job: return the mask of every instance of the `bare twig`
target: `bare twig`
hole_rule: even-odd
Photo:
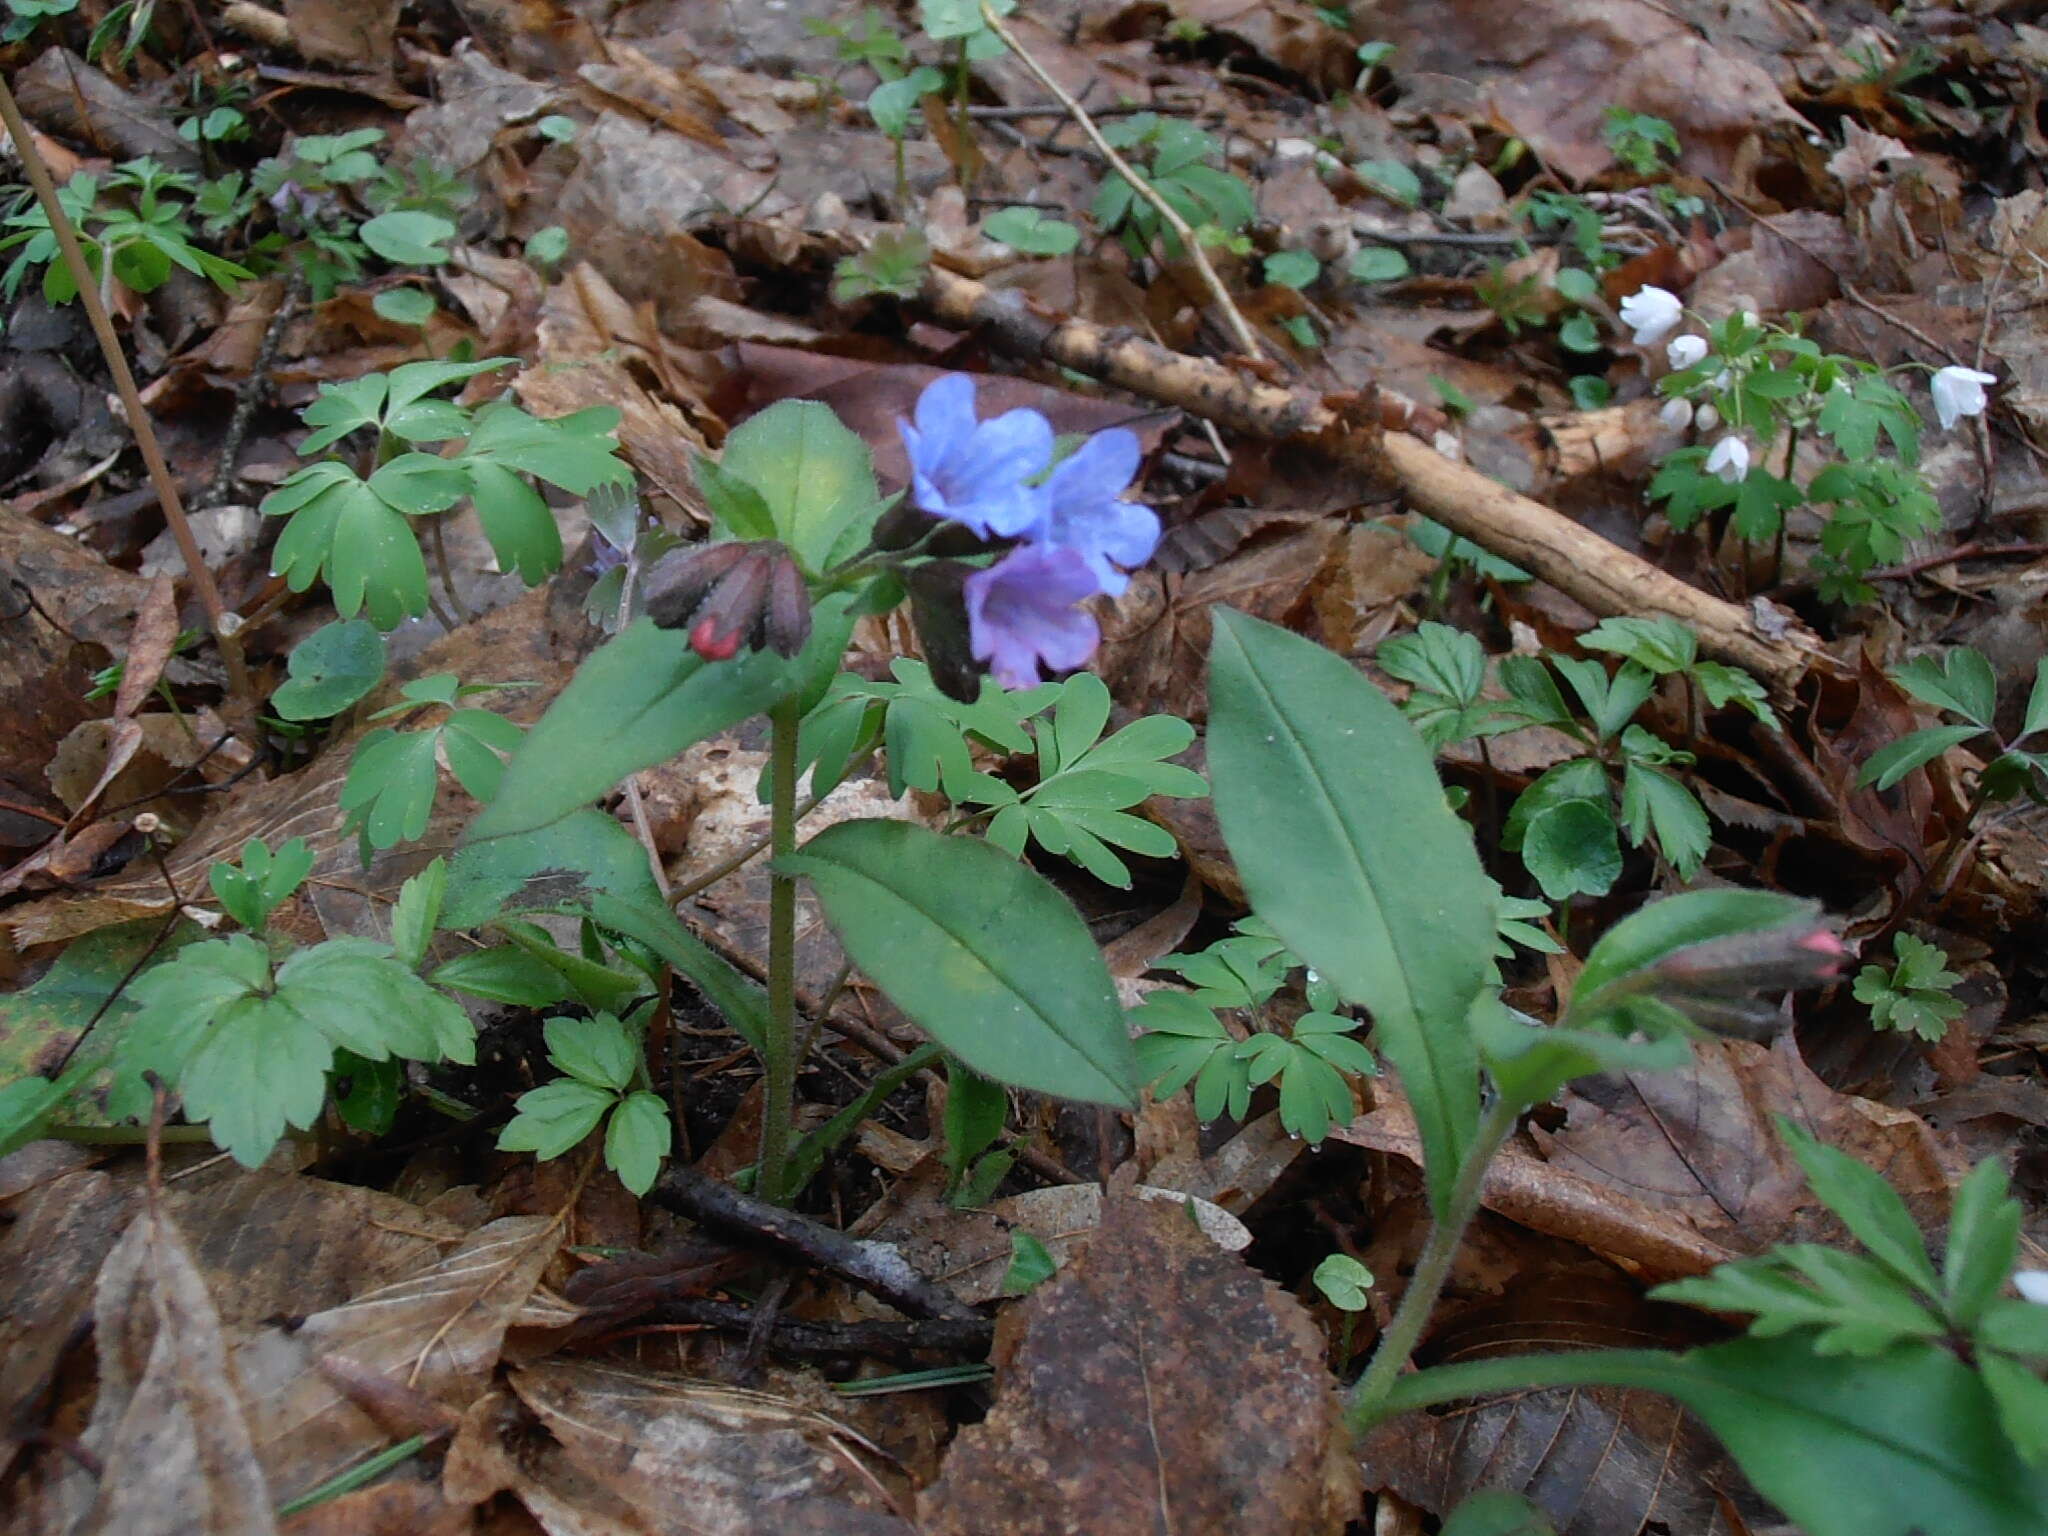
[[[103,354],[167,522],[225,664],[231,692],[244,711],[253,716],[257,702],[239,641],[240,619],[226,610],[186,517],[174,477],[161,450],[118,337],[76,233],[57,196],[55,185],[4,78],[0,78],[0,115],[45,215]]]
[[[717,1231],[839,1275],[911,1316],[967,1322],[979,1320],[979,1313],[918,1273],[892,1244],[854,1238],[794,1212],[741,1193],[691,1168],[670,1164],[649,1193],[654,1201]]]
[[[1265,355],[1257,337],[1236,306],[1192,230],[1176,209],[1109,144],[1084,107],[1051,75],[1005,25],[986,0],[982,3],[983,22],[1065,109],[1107,162],[1161,217],[1189,253],[1224,318],[1241,353],[1255,359]]]
[[[227,428],[213,478],[201,505],[208,508],[229,502],[232,493],[236,466],[257,406],[269,393],[270,377],[286,325],[294,311],[304,280],[294,269],[266,326],[254,363],[238,389],[234,411]]]
[[[1317,394],[1262,384],[1215,362],[1167,350],[1130,333],[1032,312],[1017,295],[1000,294],[974,281],[934,267],[921,294],[932,313],[955,328],[981,327],[993,342],[1017,355],[1043,358],[1210,419],[1233,431],[1268,440],[1313,440],[1338,459],[1394,478],[1410,506],[1484,548],[1522,566],[1601,615],[1666,614],[1694,628],[1706,653],[1753,671],[1783,697],[1811,667],[1828,664],[1817,639],[1786,615],[1763,629],[1750,610],[1697,589],[1552,510],[1501,485],[1470,466],[1448,459],[1414,436],[1348,417]]]
[[[992,1345],[994,1324],[987,1320],[922,1319],[907,1322],[879,1321],[841,1323],[809,1321],[778,1315],[769,1322],[769,1339],[783,1353],[821,1357],[861,1354],[896,1358],[922,1351],[941,1351],[981,1358]],[[702,1298],[689,1298],[663,1303],[653,1315],[664,1322],[751,1333],[758,1319],[757,1310],[740,1303]]]

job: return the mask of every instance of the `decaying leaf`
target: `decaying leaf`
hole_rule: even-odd
[[[998,1344],[999,1396],[989,1418],[958,1437],[938,1481],[920,1499],[920,1519],[929,1536],[1001,1536],[1080,1531],[1338,1532],[1356,1512],[1356,1494],[1321,1336],[1305,1311],[1236,1258],[1215,1247],[1183,1211],[1120,1193],[1108,1199],[1101,1226],[1081,1256],[1004,1317]]]

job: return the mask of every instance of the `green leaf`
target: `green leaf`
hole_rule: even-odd
[[[1305,288],[1314,282],[1320,271],[1321,264],[1313,254],[1304,250],[1283,250],[1267,256],[1264,261],[1264,274],[1266,282],[1298,290]]]
[[[1498,1489],[1486,1489],[1468,1496],[1445,1518],[1440,1536],[1555,1536],[1555,1528],[1541,1508],[1524,1495]]]
[[[431,815],[438,782],[436,748],[442,733],[437,729],[403,732],[381,729],[368,733],[356,747],[340,797],[340,806],[347,814],[345,830],[360,830],[371,848],[384,849],[423,837]]]
[[[1820,1142],[1791,1121],[1780,1118],[1780,1131],[1817,1197],[1837,1215],[1874,1258],[1906,1284],[1933,1298],[1942,1291],[1919,1231],[1901,1197],[1889,1182],[1854,1156]]]
[[[1493,937],[1495,889],[1480,866],[1468,829],[1450,812],[1427,748],[1394,706],[1342,658],[1285,631],[1219,607],[1210,659],[1209,762],[1219,822],[1254,908],[1304,962],[1334,984],[1345,1000],[1372,1009],[1381,1047],[1400,1072],[1421,1130],[1433,1206],[1441,1212],[1478,1117],[1477,1058],[1464,1019],[1484,980]]]
[[[561,973],[537,957],[514,945],[504,945],[465,954],[435,969],[428,978],[433,985],[497,1002],[538,1009],[568,1000],[573,992]]]
[[[451,258],[446,245],[457,233],[456,225],[450,220],[419,210],[399,209],[379,215],[362,223],[357,230],[358,239],[374,253],[392,264],[428,266],[443,264]]]
[[[625,1188],[636,1196],[644,1196],[652,1186],[670,1149],[672,1138],[668,1106],[659,1096],[642,1090],[626,1095],[612,1112],[605,1138],[605,1164],[617,1174]]]
[[[558,526],[543,497],[520,475],[501,464],[477,457],[466,457],[462,463],[478,517],[501,571],[517,573],[523,582],[532,587],[560,568],[564,555]]]
[[[827,828],[778,866],[810,878],[831,922],[855,963],[931,1036],[976,1071],[999,1082],[1084,1101],[1124,1105],[1134,1102],[1135,1062],[1113,984],[1086,926],[1071,906],[1040,876],[982,843],[943,836],[903,822],[857,820]]]
[[[1893,679],[1911,695],[1938,709],[1953,712],[1984,729],[1992,730],[1996,704],[1996,679],[1990,664],[1982,653],[1969,647],[1960,646],[1949,649],[1939,661],[1930,655],[1913,658],[1892,672]]]
[[[293,474],[261,504],[267,515],[291,515],[272,552],[273,573],[284,576],[291,590],[303,592],[324,574],[338,611],[347,619],[367,607],[373,624],[384,631],[427,610],[427,577],[425,564],[407,519],[344,465],[328,461],[307,466]]]
[[[2035,680],[2029,698],[2026,715],[2019,736],[2015,738],[2015,742],[2044,729],[2048,729],[2048,656],[2036,662]]]
[[[465,841],[472,844],[541,827],[604,796],[627,775],[671,758],[693,743],[754,715],[837,661],[850,625],[847,596],[840,594],[820,602],[805,652],[788,661],[765,649],[711,665],[696,657],[683,634],[660,629],[643,616],[591,655],[527,735],[506,766],[496,797],[468,830]]]
[[[976,1160],[1002,1137],[1008,1110],[1008,1095],[1003,1086],[978,1075],[958,1061],[948,1061],[947,1092],[942,1118],[943,1143],[940,1156],[956,1188]]]
[[[436,312],[436,303],[432,296],[424,290],[410,287],[401,287],[379,291],[372,300],[372,307],[376,314],[392,323],[412,327],[424,327]]]
[[[497,1143],[499,1150],[531,1150],[543,1161],[564,1155],[585,1140],[619,1099],[614,1093],[565,1078],[527,1092],[516,1101],[516,1114],[500,1133]]]
[[[1933,727],[1919,730],[1878,750],[1864,764],[1857,777],[1858,787],[1872,786],[1881,791],[1890,789],[1908,774],[1953,748],[1982,734],[1982,728],[1975,725]]]
[[[1352,168],[1368,190],[1406,207],[1415,207],[1421,200],[1421,184],[1416,172],[1401,162],[1390,160],[1369,160],[1359,162]]]
[[[1345,1312],[1362,1312],[1370,1303],[1370,1290],[1374,1283],[1374,1276],[1368,1268],[1350,1255],[1340,1252],[1328,1255],[1317,1265],[1311,1277],[1316,1287],[1332,1305]]]
[[[1350,275],[1360,281],[1370,283],[1393,282],[1409,277],[1411,270],[1409,260],[1401,250],[1387,246],[1365,246],[1354,252],[1349,267]]]
[[[1057,218],[1049,217],[1039,208],[1013,204],[990,215],[983,223],[983,232],[990,238],[1027,254],[1058,256],[1068,254],[1080,243],[1080,231],[1073,225]]]
[[[243,846],[241,867],[219,862],[209,868],[209,884],[224,910],[247,930],[261,930],[271,913],[296,891],[313,869],[314,855],[303,837],[294,837],[280,847],[274,856],[261,839],[251,839]]]
[[[728,538],[753,541],[773,538],[776,534],[774,517],[761,494],[752,484],[723,469],[719,463],[700,454],[694,458],[695,479],[712,513],[714,534]]]
[[[598,485],[631,481],[631,472],[618,456],[616,431],[621,415],[612,407],[593,407],[549,420],[533,416],[503,398],[480,408],[459,462],[473,471],[478,462],[488,462],[518,473],[534,475],[576,496],[588,496]]]
[[[292,721],[324,719],[336,715],[368,694],[381,681],[386,663],[386,646],[375,626],[363,620],[338,620],[321,627],[293,648],[287,660],[288,679],[271,695],[270,708],[281,718]]]
[[[1606,1008],[1653,985],[1654,968],[1686,951],[1754,935],[1813,923],[1814,904],[1779,893],[1728,888],[1688,892],[1651,902],[1610,928],[1591,949],[1574,985],[1565,1016],[1576,1026],[1591,1027]]]
[[[2018,1201],[2011,1197],[2006,1169],[1997,1157],[1989,1157],[1958,1185],[1953,1198],[1942,1273],[1944,1305],[1949,1318],[1960,1331],[1973,1333],[2012,1269],[2017,1254],[2022,1211]]]
[[[1056,1272],[1057,1266],[1052,1254],[1039,1239],[1021,1228],[1011,1228],[1012,1257],[1002,1280],[1002,1294],[1014,1296],[1026,1294]]]
[[[1631,762],[1624,771],[1621,801],[1623,821],[1632,843],[1641,847],[1651,835],[1680,878],[1689,881],[1698,871],[1711,844],[1711,831],[1705,810],[1691,791],[1674,776]]]
[[[423,960],[437,926],[446,887],[446,862],[437,856],[420,872],[403,883],[393,909],[392,922],[392,943],[395,956],[408,970],[416,970]]]
[[[552,1065],[568,1076],[600,1088],[623,1091],[630,1087],[640,1066],[640,1040],[615,1016],[600,1014],[588,1019],[557,1017],[544,1020],[543,1032]]]
[[[337,1051],[331,1072],[338,1088],[335,1099],[335,1110],[349,1127],[372,1137],[388,1134],[395,1122],[405,1087],[403,1071],[396,1060],[370,1061],[345,1051]]]
[[[1810,1536],[1915,1536],[1952,1532],[1980,1536],[2031,1536],[2048,1527],[2048,1475],[2027,1466],[2002,1430],[1997,1405],[1981,1377],[1941,1346],[1909,1343],[1874,1358],[1818,1355],[1800,1336],[1774,1340],[1740,1339],[1676,1356],[1654,1351],[1602,1351],[1579,1355],[1534,1355],[1428,1369],[1403,1378],[1388,1396],[1388,1413],[1431,1402],[1533,1386],[1615,1384],[1672,1396],[1694,1413],[1725,1443],[1758,1491]]]
[[[912,114],[920,97],[943,88],[945,81],[940,71],[929,66],[922,66],[897,79],[884,81],[869,94],[866,104],[869,113],[878,128],[890,139],[903,139],[908,132]]]
[[[0,1085],[0,1156],[4,1156],[42,1135],[62,1103],[90,1070],[89,1064],[76,1064],[55,1081],[35,1074]]]
[[[1992,1351],[1985,1351],[1977,1357],[1981,1379],[1996,1403],[2000,1423],[2010,1440],[2026,1460],[2038,1467],[2048,1459],[2048,1386],[2032,1368]]]
[[[1528,818],[1522,835],[1520,852],[1524,863],[1548,900],[1559,903],[1577,894],[1604,895],[1621,875],[1622,857],[1614,817],[1607,800],[1572,798],[1545,805]]]
[[[525,258],[531,263],[544,268],[559,265],[566,257],[570,248],[570,237],[567,230],[559,225],[549,225],[536,230],[527,240],[524,247]]]
[[[830,407],[817,402],[784,400],[750,418],[728,435],[720,462],[725,472],[749,483],[760,493],[772,516],[776,533],[808,571],[817,572],[827,565],[842,537],[863,517],[871,519],[880,506],[870,452],[861,438],[844,425]]]

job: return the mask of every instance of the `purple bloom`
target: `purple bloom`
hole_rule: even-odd
[[[1160,539],[1160,520],[1148,506],[1119,499],[1136,475],[1141,455],[1139,439],[1127,429],[1113,428],[1098,432],[1054,468],[1037,493],[1040,513],[1024,537],[1050,547],[1080,552],[1101,591],[1113,596],[1124,592],[1129,580],[1117,567],[1137,567],[1150,558]]]
[[[1023,532],[1039,514],[1038,500],[1023,483],[1042,472],[1050,460],[1054,434],[1045,416],[1028,409],[1015,409],[987,421],[976,420],[974,378],[955,373],[938,378],[922,392],[915,409],[915,424],[899,419],[899,427],[911,462],[913,504],[931,516],[957,521],[982,536],[1009,537]]]
[[[1016,691],[1038,683],[1041,663],[1052,672],[1072,670],[1086,662],[1100,640],[1097,622],[1076,605],[1099,591],[1097,579],[1086,558],[1076,549],[1024,544],[993,565],[966,578],[964,592],[973,656],[987,663],[1000,685]]]

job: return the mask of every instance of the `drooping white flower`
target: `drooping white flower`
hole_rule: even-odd
[[[1702,433],[1711,432],[1718,424],[1720,419],[1718,409],[1711,402],[1700,405],[1696,414],[1695,424]]]
[[[1672,340],[1667,347],[1667,355],[1671,366],[1674,370],[1689,368],[1703,359],[1709,350],[1707,341],[1698,335],[1683,334]]]
[[[2024,1299],[2037,1304],[2048,1305],[2048,1270],[2018,1271],[2013,1277],[2013,1283]]]
[[[1683,397],[1674,397],[1665,404],[1659,413],[1659,419],[1665,426],[1674,430],[1682,430],[1692,422],[1694,413],[1691,403]]]
[[[1739,437],[1732,434],[1722,438],[1711,451],[1705,463],[1705,470],[1730,485],[1740,483],[1747,475],[1750,464],[1750,452],[1745,442]]]
[[[1633,340],[1639,347],[1654,344],[1676,329],[1683,319],[1683,306],[1678,296],[1660,287],[1646,285],[1623,299],[1620,306],[1620,316],[1624,323],[1633,329]]]
[[[1996,375],[1960,366],[1945,366],[1933,375],[1931,389],[1939,421],[1944,430],[1953,429],[1959,419],[1983,415],[1987,402],[1985,386],[1996,383]]]

